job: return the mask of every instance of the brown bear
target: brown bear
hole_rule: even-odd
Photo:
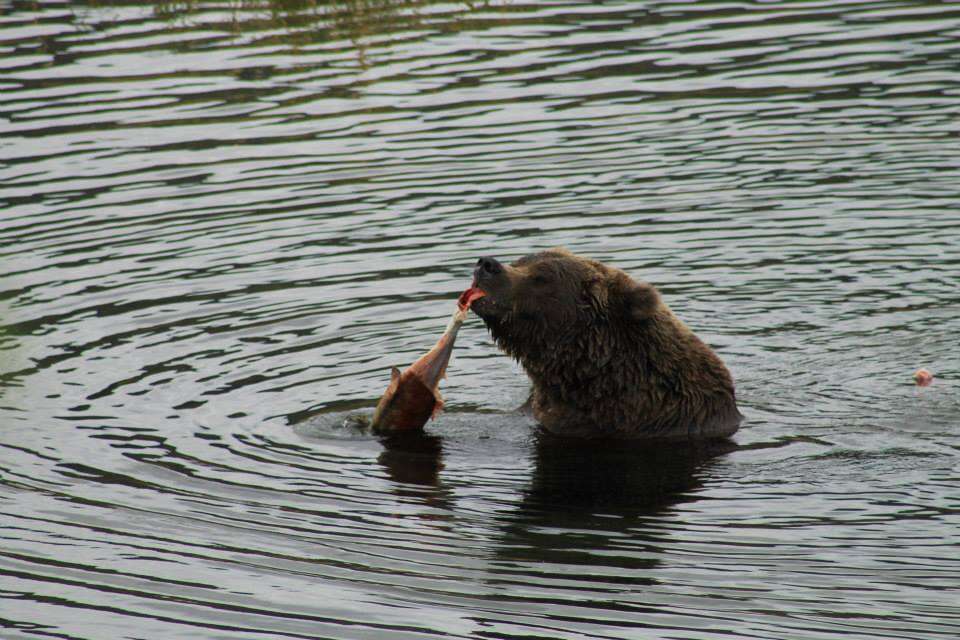
[[[533,384],[529,404],[535,418],[547,431],[560,435],[587,437],[705,439],[727,437],[736,431],[742,419],[737,407],[732,377],[720,358],[670,311],[652,284],[636,281],[621,270],[558,248],[526,256],[507,266],[490,257],[480,258],[474,272],[474,285],[487,294],[472,304],[473,311],[482,318],[500,348],[523,366]]]

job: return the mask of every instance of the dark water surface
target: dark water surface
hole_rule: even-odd
[[[1,2],[0,21],[0,638],[687,638],[958,638],[960,630],[960,4],[947,2],[313,2]],[[557,446],[508,411],[526,396],[524,376],[494,346],[475,317],[463,328],[444,390],[449,410],[420,438],[385,443],[342,425],[349,411],[369,410],[388,382],[390,365],[408,363],[433,344],[480,254],[511,258],[560,243],[658,284],[672,308],[720,352],[736,376],[745,423],[733,450],[697,455],[632,447]],[[909,377],[921,365],[938,374],[933,386],[918,390]]]

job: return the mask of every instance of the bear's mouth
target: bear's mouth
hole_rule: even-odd
[[[482,319],[486,320],[494,315],[496,304],[492,296],[478,284],[478,279],[475,274],[470,288],[463,292],[458,303],[462,306],[468,298],[470,300],[469,307],[474,313]]]
[[[477,286],[475,282],[470,286],[471,287],[462,292],[458,299],[458,308],[464,311],[470,308],[475,301],[486,296],[486,292]]]

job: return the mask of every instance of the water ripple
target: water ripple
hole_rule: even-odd
[[[300,2],[245,0],[225,3],[13,3],[0,9],[0,252],[5,266],[0,284],[0,506],[3,627],[13,637],[423,638],[851,637],[956,638],[957,442],[958,227],[960,10],[924,1],[566,3]],[[722,354],[733,371],[747,422],[730,450],[699,452],[555,445],[513,412],[528,392],[520,370],[497,352],[478,321],[464,325],[444,388],[448,411],[419,437],[379,439],[355,427],[355,413],[369,413],[394,366],[409,363],[433,343],[480,254],[508,259],[560,243],[656,283],[672,308]],[[921,365],[936,373],[934,386],[916,389],[909,376]]]

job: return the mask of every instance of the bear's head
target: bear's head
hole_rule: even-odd
[[[561,247],[526,256],[506,266],[491,256],[479,259],[474,272],[474,284],[487,294],[475,302],[472,308],[484,321],[496,341],[505,352],[527,365],[549,361],[558,350],[566,351],[565,363],[571,364],[571,353],[564,347],[574,347],[584,356],[601,335],[630,326],[645,323],[657,312],[660,305],[659,295],[652,285],[635,281],[622,271],[574,254]],[[601,340],[608,349],[612,336],[605,335]]]

